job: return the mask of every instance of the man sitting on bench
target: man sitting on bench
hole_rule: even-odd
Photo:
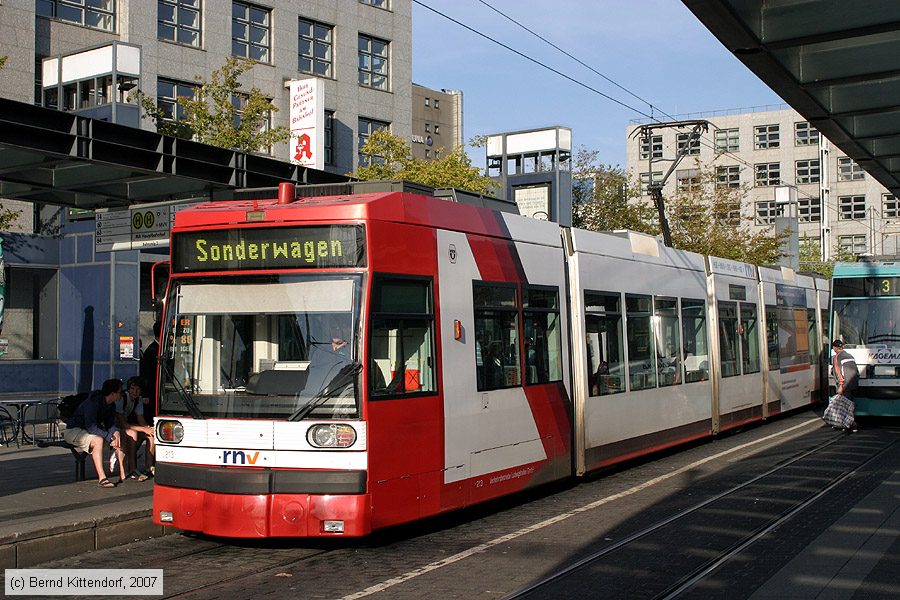
[[[64,436],[65,441],[82,453],[90,453],[98,476],[99,487],[111,488],[116,486],[107,478],[104,468],[103,452],[104,446],[108,444],[117,453],[121,480],[126,477],[122,439],[122,435],[115,425],[115,402],[122,396],[122,382],[118,379],[109,379],[104,382],[101,390],[94,390],[78,407],[67,421]]]
[[[144,407],[141,395],[146,385],[142,377],[136,376],[127,380],[126,390],[115,403],[116,411],[116,424],[119,430],[125,434],[128,479],[144,481],[152,476],[152,471],[155,461],[155,443],[153,427],[147,423],[144,417]],[[139,473],[137,467],[137,449],[144,440],[147,444],[145,467],[144,472]]]

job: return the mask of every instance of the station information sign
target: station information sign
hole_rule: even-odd
[[[95,251],[105,251],[132,250],[143,248],[164,247],[169,245],[169,233],[174,221],[175,213],[179,210],[195,205],[196,202],[178,204],[166,203],[145,204],[119,209],[100,209],[96,210],[95,243]]]

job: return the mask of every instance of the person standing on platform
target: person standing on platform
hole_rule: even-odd
[[[855,393],[859,384],[859,370],[854,358],[850,353],[844,350],[844,343],[839,339],[835,339],[832,344],[834,355],[832,361],[832,369],[834,374],[836,385],[836,392],[852,401],[855,399]],[[854,417],[849,428],[850,431],[857,431],[857,425]]]

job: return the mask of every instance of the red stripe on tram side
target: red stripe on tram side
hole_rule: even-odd
[[[525,393],[540,434],[548,459],[563,457],[568,458],[571,447],[571,428],[566,389],[561,381],[551,384],[525,386]]]

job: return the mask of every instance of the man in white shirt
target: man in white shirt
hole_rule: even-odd
[[[125,433],[128,479],[142,481],[152,476],[152,469],[155,463],[155,443],[153,427],[145,421],[141,394],[145,384],[141,377],[131,377],[127,382],[125,391],[120,399],[116,401],[116,422],[119,429]],[[146,466],[144,473],[138,473],[136,454],[139,446],[145,439],[147,443]]]

